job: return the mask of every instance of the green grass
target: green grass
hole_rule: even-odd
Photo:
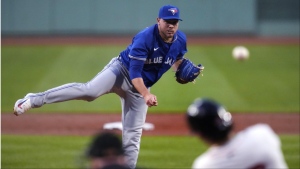
[[[186,56],[196,63],[202,63],[205,67],[204,76],[199,78],[195,84],[180,85],[175,81],[174,72],[168,71],[156,85],[150,89],[158,98],[159,106],[149,109],[149,113],[164,112],[180,112],[185,111],[187,106],[197,97],[210,97],[224,104],[230,112],[299,112],[299,45],[251,45],[247,46],[250,51],[250,59],[245,62],[239,62],[233,59],[231,55],[232,45],[192,45],[188,47],[189,52]],[[41,92],[53,87],[67,83],[74,82],[86,82],[93,78],[109,61],[113,56],[117,56],[126,46],[118,46],[2,46],[1,60],[2,74],[2,112],[11,112],[13,106],[16,100],[31,92]],[[120,101],[116,94],[109,94],[101,97],[93,102],[73,101],[66,102],[53,105],[46,105],[39,109],[35,109],[29,112],[108,112],[117,113],[121,111]]]
[[[2,135],[1,141],[2,141],[1,153],[2,159],[2,168],[8,169],[23,168],[29,168],[33,169],[37,168],[41,169],[45,168],[80,168],[80,163],[78,161],[89,143],[91,138],[86,136],[40,136]],[[141,151],[139,157],[138,166],[146,168],[191,168],[192,163],[195,158],[208,148],[202,141],[201,141],[194,137],[184,136],[143,136],[141,146]],[[299,135],[281,135],[280,137],[282,141],[282,149],[289,168],[294,169],[299,169],[299,157],[300,159],[299,150]]]
[[[87,138],[77,137],[42,136],[22,136],[2,135],[1,156],[2,154],[2,168],[13,168],[11,169],[20,168],[68,168],[72,168],[76,167],[75,162],[79,158],[86,143]]]
[[[299,162],[300,156],[300,150],[299,145],[300,147],[300,142],[299,135],[282,135],[280,136],[282,143],[282,150],[285,156],[286,161],[290,169],[295,168],[293,169],[297,169],[300,168],[300,160]]]

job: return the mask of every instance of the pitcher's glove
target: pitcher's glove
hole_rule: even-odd
[[[203,70],[204,68],[205,67],[200,64],[196,66],[196,65],[192,63],[189,59],[183,58],[183,59],[180,65],[179,65],[177,70],[175,74],[176,80],[177,82],[181,84],[185,84],[189,82],[194,82],[195,80],[198,76]]]

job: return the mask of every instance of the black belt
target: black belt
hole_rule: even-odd
[[[122,59],[120,55],[118,55],[117,59],[121,61]]]
[[[120,55],[118,55],[117,59],[118,59],[120,63],[124,65],[122,59]]]

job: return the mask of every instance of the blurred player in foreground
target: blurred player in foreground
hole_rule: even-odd
[[[120,138],[115,134],[111,132],[105,132],[95,135],[95,136],[91,142],[86,153],[87,158],[88,157],[90,164],[90,168],[93,169],[130,169],[127,165],[125,160],[124,151],[122,147],[122,143]]]
[[[192,168],[196,169],[205,168],[225,168],[254,169],[281,169],[288,168],[283,156],[280,139],[267,124],[257,124],[249,127],[237,133],[233,133],[233,120],[231,114],[225,110],[223,106],[212,100],[206,99],[196,99],[188,108],[186,115],[188,124],[192,132],[194,133],[211,147],[204,153],[195,159]]]

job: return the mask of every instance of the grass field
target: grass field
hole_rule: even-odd
[[[299,113],[299,45],[248,45],[250,52],[250,59],[245,62],[238,62],[231,57],[232,45],[190,45],[187,57],[196,63],[205,65],[204,76],[199,78],[195,84],[180,85],[176,83],[173,72],[169,70],[151,90],[158,98],[159,106],[149,109],[150,113],[171,112],[184,112],[187,106],[197,97],[210,97],[222,103],[232,112],[244,112],[255,113],[259,112],[270,113]],[[29,92],[40,92],[56,86],[71,82],[86,82],[99,72],[112,57],[117,55],[126,46],[105,46],[2,46],[1,61],[1,77],[2,82],[1,105],[1,113],[11,113],[15,101]],[[1,163],[3,168],[79,168],[78,159],[89,139],[88,137],[74,136],[29,136],[1,135]],[[193,159],[206,149],[206,146],[195,138],[191,137],[145,136],[142,140],[140,157],[138,165],[149,168],[156,168],[160,167],[171,168],[179,167],[184,168],[190,168]],[[39,109],[33,109],[28,113],[49,113],[62,112],[66,113],[103,112],[119,113],[121,109],[119,99],[116,95],[106,95],[93,102],[72,101],[45,106]],[[285,157],[290,168],[299,168],[299,135],[281,135]]]
[[[24,136],[2,135],[2,168],[8,169],[25,168],[29,168],[33,169],[37,168],[41,169],[45,168],[80,168],[82,163],[79,160],[90,140],[90,137],[74,136]],[[194,159],[204,151],[206,150],[207,146],[194,137],[182,136],[144,136],[142,139],[141,150],[138,163],[138,166],[146,168],[190,168]],[[280,137],[282,141],[282,149],[285,155],[286,161],[290,169],[299,169],[299,137],[295,135],[281,135]]]
[[[151,90],[158,98],[159,106],[150,109],[149,113],[163,112],[180,112],[184,111],[191,101],[198,97],[211,97],[224,104],[231,112],[283,112],[287,113],[292,112],[299,112],[299,45],[256,45],[248,45],[250,52],[250,59],[245,62],[239,62],[233,59],[231,55],[232,45],[193,45],[188,47],[189,51],[186,56],[196,63],[202,63],[205,67],[204,76],[199,78],[195,84],[180,85],[175,81],[174,72],[170,71],[165,74],[162,78]],[[2,112],[10,112],[16,100],[31,92],[41,92],[56,86],[72,82],[87,82],[97,74],[109,61],[113,56],[117,56],[120,51],[126,46],[117,46],[2,46]],[[37,110],[30,111],[32,112],[121,112],[119,97],[113,94],[109,94],[102,97],[91,103],[79,101],[73,101],[55,104],[55,106],[47,105]],[[180,94],[180,99],[174,96]]]

